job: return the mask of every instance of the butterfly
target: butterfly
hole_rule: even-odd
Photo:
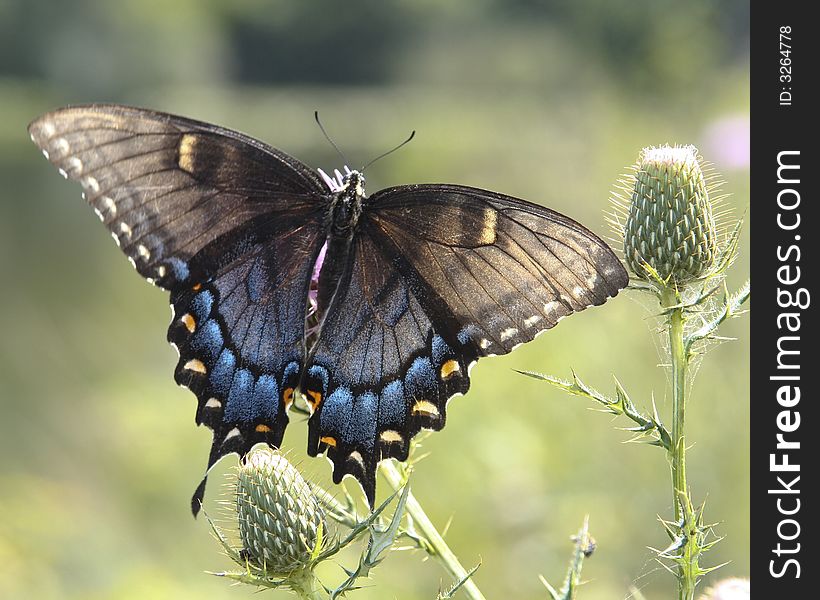
[[[411,440],[422,428],[439,430],[444,426],[448,399],[468,391],[470,367],[481,357],[508,353],[567,316],[615,296],[629,282],[625,269],[607,244],[579,223],[550,209],[495,192],[460,185],[419,184],[391,187],[366,196],[364,174],[348,168],[329,176],[264,143],[225,128],[169,114],[118,105],[91,105],[62,108],[45,114],[29,124],[30,137],[65,178],[81,183],[85,198],[140,275],[170,293],[173,316],[167,339],[180,352],[174,379],[197,395],[196,421],[214,432],[205,474],[191,501],[195,516],[203,501],[208,471],[222,457],[233,452],[243,456],[258,442],[280,447],[294,400],[304,398],[309,412],[308,454],[326,453],[333,463],[333,480],[338,484],[345,475],[356,477],[373,507],[377,463],[388,458],[407,460]]]

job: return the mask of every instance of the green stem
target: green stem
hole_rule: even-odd
[[[433,556],[438,560],[455,581],[464,581],[462,588],[470,600],[485,600],[483,595],[471,577],[468,577],[468,572],[461,564],[456,556],[449,547],[411,491],[407,496],[406,511],[411,517],[414,523],[430,544],[435,552]],[[381,472],[392,488],[397,491],[403,486],[405,478],[392,461],[385,461],[380,464]]]
[[[310,569],[304,569],[300,572],[291,574],[290,578],[290,584],[291,588],[301,600],[325,600],[327,596],[322,593],[320,584],[318,580]]]
[[[677,291],[671,286],[663,290],[662,305],[669,310],[668,319],[672,380],[672,421],[671,434],[672,442],[670,452],[675,520],[681,527],[681,535],[684,541],[683,545],[680,549],[680,559],[678,563],[679,600],[693,600],[698,571],[697,564],[699,554],[696,538],[690,534],[694,529],[694,512],[689,496],[686,474],[686,446],[684,429],[685,424],[686,389],[688,362],[684,338],[684,314]]]
[[[672,308],[669,314],[669,337],[671,357],[673,414],[671,432],[672,441],[671,448],[673,499],[676,521],[682,517],[680,498],[680,494],[687,492],[685,461],[685,453],[686,449],[684,432],[685,420],[686,380],[687,364],[684,343],[684,321],[682,308]],[[679,302],[674,288],[667,288],[663,299],[664,307],[676,306]]]

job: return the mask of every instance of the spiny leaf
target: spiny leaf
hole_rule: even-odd
[[[721,324],[727,320],[742,314],[741,307],[750,298],[750,281],[748,280],[734,293],[726,296],[722,305],[717,311],[712,318],[705,323],[699,328],[688,335],[684,342],[687,352],[691,353],[694,344],[705,339],[719,339],[713,334]]]
[[[327,548],[318,556],[317,561],[323,561],[339,552],[343,548],[350,544],[354,540],[363,532],[368,529],[379,519],[381,514],[398,494],[398,490],[391,495],[365,519],[357,523],[348,534],[337,543],[332,546]]]
[[[448,589],[439,593],[437,596],[437,600],[448,600],[454,597],[456,593],[472,576],[482,564],[479,562],[465,574],[465,576],[455,583]]]
[[[409,492],[409,487],[406,483],[401,490],[401,495],[397,504],[389,526],[383,530],[378,530],[374,523],[375,518],[369,521],[367,528],[371,534],[366,548],[360,557],[357,568],[352,571],[345,569],[349,577],[330,593],[331,600],[335,599],[347,592],[359,588],[355,584],[358,579],[369,576],[369,572],[383,560],[383,554],[392,546],[395,541],[404,512]],[[380,513],[398,492],[397,490],[380,508]]]
[[[654,416],[645,415],[638,411],[634,404],[618,379],[614,377],[616,399],[611,398],[599,392],[582,381],[573,370],[573,382],[553,376],[526,371],[517,370],[518,373],[546,382],[570,394],[588,398],[597,402],[602,406],[602,410],[613,415],[624,415],[637,424],[635,431],[642,432],[643,436],[656,436],[650,443],[668,450],[671,446],[671,436],[661,422],[656,411]]]

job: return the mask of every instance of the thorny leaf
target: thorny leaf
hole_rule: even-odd
[[[409,487],[406,483],[401,491],[401,495],[397,504],[389,526],[385,530],[375,526],[374,520],[371,520],[367,526],[370,532],[370,537],[366,548],[360,558],[358,566],[355,570],[344,570],[349,577],[335,589],[329,592],[332,600],[347,592],[358,588],[355,583],[359,578],[368,576],[370,571],[384,559],[383,554],[394,544],[404,512],[409,492]]]
[[[648,443],[664,448],[668,451],[671,447],[671,436],[658,417],[657,412],[652,416],[645,415],[638,411],[620,382],[615,377],[616,399],[610,398],[584,383],[574,371],[572,382],[554,376],[525,371],[516,371],[522,374],[548,383],[570,394],[591,399],[602,405],[604,411],[614,415],[624,415],[639,426],[628,430],[638,433],[637,438],[642,439],[648,436],[653,439]]]

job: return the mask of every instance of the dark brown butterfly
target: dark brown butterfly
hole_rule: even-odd
[[[246,453],[258,442],[280,446],[294,397],[303,394],[309,408],[309,454],[327,453],[334,463],[334,482],[351,473],[374,504],[376,464],[387,457],[406,460],[411,439],[421,428],[442,429],[448,399],[469,389],[469,367],[482,356],[505,354],[572,313],[605,302],[627,284],[627,273],[604,241],[573,220],[547,208],[490,191],[456,185],[425,184],[391,187],[366,197],[362,172],[347,170],[330,177],[257,140],[216,126],[158,112],[113,105],[67,107],[41,116],[28,127],[33,141],[65,177],[81,183],[85,196],[139,274],[170,293],[174,316],[167,336],[180,355],[174,378],[198,396],[196,420],[214,430],[208,468],[228,452]],[[193,513],[198,512],[206,485],[203,479],[192,500]]]

